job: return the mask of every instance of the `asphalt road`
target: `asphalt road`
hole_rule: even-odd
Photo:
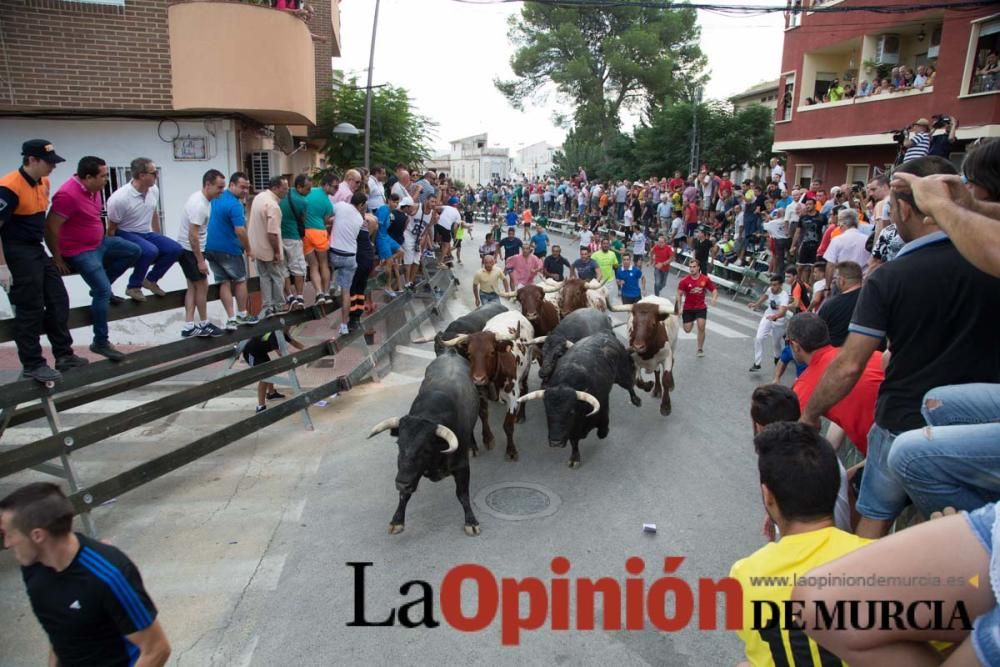
[[[396,447],[388,432],[366,441],[371,426],[386,417],[405,414],[432,353],[431,346],[408,345],[396,351],[390,372],[379,381],[351,391],[314,414],[317,431],[306,434],[290,419],[124,498],[97,518],[111,539],[137,560],[175,648],[171,665],[590,664],[731,665],[742,659],[741,644],[732,632],[698,630],[698,580],[724,578],[733,562],[761,546],[762,510],[751,441],[748,397],[756,384],[770,379],[770,363],[757,375],[748,374],[758,316],[725,293],[710,314],[705,358],[696,358],[694,336],[682,336],[677,345],[672,415],[662,418],[650,394],[637,409],[619,387],[611,392],[611,436],[599,441],[594,433],[581,444],[582,468],[567,468],[570,450],[548,448],[542,404],[528,403],[527,422],[517,425],[518,463],[503,460],[501,409],[494,405],[490,421],[501,445],[472,461],[471,491],[483,534],[468,538],[452,481],[423,482],[409,504],[405,533],[389,536],[387,526],[395,507]],[[495,579],[537,577],[552,595],[550,560],[559,555],[570,560],[569,579],[611,577],[624,588],[626,558],[643,558],[647,587],[662,575],[665,556],[685,558],[675,574],[692,586],[697,607],[687,628],[667,634],[646,623],[642,630],[603,630],[601,620],[609,602],[597,598],[597,630],[577,630],[574,592],[568,631],[552,630],[550,614],[539,629],[522,631],[519,646],[502,645],[501,613],[481,631],[465,632],[450,627],[441,610],[442,579],[453,567],[470,562],[487,568]],[[38,664],[45,654],[44,638],[33,619],[9,553],[0,555],[0,665]],[[384,621],[393,608],[421,598],[421,588],[399,589],[411,579],[428,582],[435,627],[350,627],[356,608],[355,572],[348,562],[366,562],[364,605],[368,622]],[[477,225],[457,272],[462,284],[439,326],[472,308],[471,281],[485,227]],[[482,598],[473,583],[463,584],[462,610],[471,618]],[[554,234],[569,259],[576,258],[575,242]],[[420,603],[407,611],[411,620],[425,617]],[[656,523],[656,534],[643,533],[643,523]],[[662,295],[674,296],[676,274]],[[532,369],[530,388],[538,387],[537,369]],[[527,615],[527,596],[521,596],[520,612]]]

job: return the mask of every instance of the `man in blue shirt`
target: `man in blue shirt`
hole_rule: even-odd
[[[248,293],[246,284],[247,270],[243,252],[248,252],[249,244],[245,226],[245,211],[243,202],[249,192],[249,180],[244,172],[234,172],[230,178],[228,188],[217,198],[211,201],[211,211],[207,229],[204,254],[219,287],[220,300],[227,314],[226,330],[236,330],[238,326],[257,324],[257,317],[247,313]],[[234,293],[236,301],[235,312],[233,305]]]
[[[508,211],[505,218],[507,226],[515,229],[518,221],[518,216],[511,207]]]
[[[641,269],[633,264],[633,255],[625,253],[622,259],[622,266],[615,270],[615,276],[621,298],[623,304],[634,304],[640,300],[645,289],[645,279]]]
[[[533,251],[536,257],[544,258],[547,253],[549,238],[541,225],[536,225],[536,233],[529,239],[534,249]]]

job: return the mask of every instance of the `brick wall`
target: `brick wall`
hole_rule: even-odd
[[[127,0],[124,7],[80,3],[64,0],[1,0],[0,23],[4,48],[0,50],[0,110],[115,110],[156,111],[171,109],[171,78],[167,23],[168,0]]]
[[[314,41],[315,57],[314,55],[317,114],[317,122],[319,122],[324,104],[330,97],[332,93],[332,61],[335,39],[332,27],[332,11],[339,11],[337,2],[329,0],[320,0],[311,4],[317,12],[309,24],[310,30],[319,37],[326,39],[325,42]],[[312,128],[309,136],[318,136],[316,128]]]

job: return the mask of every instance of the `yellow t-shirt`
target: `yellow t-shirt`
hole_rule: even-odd
[[[834,527],[804,533],[786,536],[778,542],[769,544],[731,566],[730,576],[740,581],[743,592],[743,629],[736,632],[744,643],[747,660],[756,667],[772,666],[779,664],[796,666],[842,664],[836,657],[823,650],[802,631],[784,629],[784,618],[771,630],[753,630],[754,618],[754,599],[779,603],[789,599],[796,580],[814,568],[836,559],[872,541],[840,530]],[[760,612],[765,622],[770,618],[770,612],[765,604]],[[774,651],[781,651],[779,660],[774,659]],[[812,662],[804,660],[806,650]]]
[[[503,271],[498,266],[494,265],[492,271],[488,272],[484,269],[480,269],[474,276],[473,281],[473,285],[479,287],[481,293],[496,293],[498,285],[503,276]]]
[[[611,281],[614,277],[614,270],[619,264],[617,256],[615,253],[609,250],[608,252],[600,251],[592,253],[591,257],[598,265],[601,271],[602,278]]]

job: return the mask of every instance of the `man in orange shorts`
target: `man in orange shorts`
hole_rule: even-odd
[[[328,228],[333,218],[333,207],[327,192],[328,185],[321,187],[313,187],[305,197],[298,200],[305,203],[303,245],[303,253],[306,259],[310,280],[316,292],[315,303],[322,304],[333,300],[328,294],[331,277],[330,269],[326,256],[329,246]]]

